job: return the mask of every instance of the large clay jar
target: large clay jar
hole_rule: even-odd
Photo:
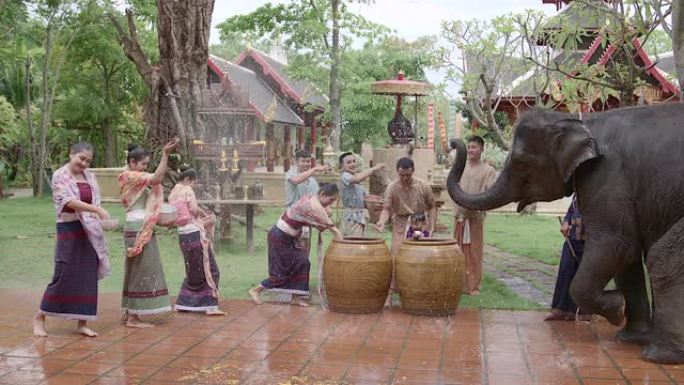
[[[346,238],[342,240],[333,240],[326,252],[323,265],[323,274],[326,293],[329,309],[336,312],[349,313],[372,313],[381,311],[387,298],[392,276],[392,257],[383,239],[357,238]]]
[[[395,260],[395,275],[396,283],[400,296],[403,310],[410,314],[432,316],[443,316],[453,314],[457,308],[460,300],[464,278],[464,255],[454,239],[443,239],[427,238],[419,240],[406,240],[402,245]]]

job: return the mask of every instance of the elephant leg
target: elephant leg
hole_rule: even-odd
[[[649,343],[652,329],[651,320],[651,310],[647,293],[643,265],[640,257],[641,253],[638,254],[637,260],[626,265],[624,270],[615,278],[618,289],[621,290],[625,299],[625,310],[626,324],[617,334],[618,339],[623,342],[644,345]]]
[[[584,312],[597,314],[603,316],[612,324],[618,326],[622,324],[625,317],[624,313],[625,305],[623,294],[617,290],[603,290],[615,274],[616,267],[624,264],[625,249],[617,247],[615,244],[604,241],[599,243],[590,239],[586,243],[583,257],[570,288],[570,294],[576,303]]]
[[[671,227],[649,250],[647,258],[647,263],[653,287],[653,297],[655,308],[653,316],[653,331],[650,344],[642,350],[643,358],[660,363],[679,364],[684,362],[684,322],[682,318],[684,311],[684,217]]]

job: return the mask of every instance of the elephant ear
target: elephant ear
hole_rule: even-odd
[[[552,126],[555,134],[555,157],[558,170],[564,181],[568,181],[578,166],[584,162],[599,157],[600,155],[596,140],[588,129],[581,120],[575,119],[565,119],[557,122]]]

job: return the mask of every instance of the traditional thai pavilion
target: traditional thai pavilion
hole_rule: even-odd
[[[544,27],[547,34],[568,25],[583,31],[574,51],[552,46],[551,39],[541,38],[538,44],[550,46],[553,50],[552,67],[556,65],[567,73],[576,73],[579,68],[595,65],[609,66],[623,59],[617,45],[604,41],[598,32],[609,18],[617,18],[610,10],[610,1],[594,0],[589,2],[585,1],[559,0],[542,0],[543,4],[554,4],[560,12],[549,20]],[[537,96],[541,94],[541,100],[559,110],[569,110],[560,91],[568,77],[558,72],[549,72],[550,78],[545,89],[539,90],[539,79],[534,79],[534,70],[516,75],[507,87],[503,87],[499,94],[503,96],[497,107],[497,111],[505,112],[511,122],[515,121],[520,113],[534,106],[538,100]],[[637,104],[651,104],[674,100],[679,91],[672,80],[673,66],[671,55],[663,55],[663,60],[655,60],[646,53],[639,40],[635,39],[632,44],[636,52],[635,58],[636,64],[646,69],[641,77],[645,85],[635,91]],[[617,97],[612,95],[603,101],[597,97],[591,101],[591,110],[600,111],[616,107],[621,103]]]
[[[296,134],[296,147],[300,149],[307,149],[315,154],[319,154],[320,150],[317,146],[320,130],[326,127],[319,127],[318,120],[321,114],[325,111],[325,107],[328,103],[327,97],[308,81],[294,78],[287,73],[285,63],[256,49],[248,47],[234,62],[239,65],[251,70],[293,110],[304,121],[304,127],[298,126]]]
[[[284,63],[258,50],[247,48],[234,63],[211,54],[208,61],[208,85],[215,88],[222,84],[227,93],[246,95],[249,107],[255,115],[254,123],[248,126],[241,132],[232,132],[230,137],[243,142],[265,141],[265,167],[270,173],[278,166],[282,166],[284,171],[289,170],[289,161],[295,148],[307,149],[316,153],[316,144],[319,137],[317,119],[324,110],[328,99],[307,81],[290,78],[286,72]]]

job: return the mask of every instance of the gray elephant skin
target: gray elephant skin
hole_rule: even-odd
[[[482,194],[465,194],[458,185],[467,160],[464,142],[458,143],[456,160],[447,178],[447,188],[452,199],[458,204],[473,210],[490,210],[512,202],[519,202],[518,211],[532,202],[551,201],[576,193],[586,232],[586,244],[582,262],[571,286],[571,295],[582,310],[604,316],[611,323],[622,327],[618,333],[620,341],[643,344],[642,357],[660,363],[684,363],[684,104],[673,103],[654,106],[625,108],[586,115],[581,119],[575,114],[536,109],[524,113],[517,122],[509,156],[495,184]],[[650,276],[653,294],[653,306],[649,304],[642,260],[646,265]],[[614,278],[618,290],[606,290],[606,285]]]

